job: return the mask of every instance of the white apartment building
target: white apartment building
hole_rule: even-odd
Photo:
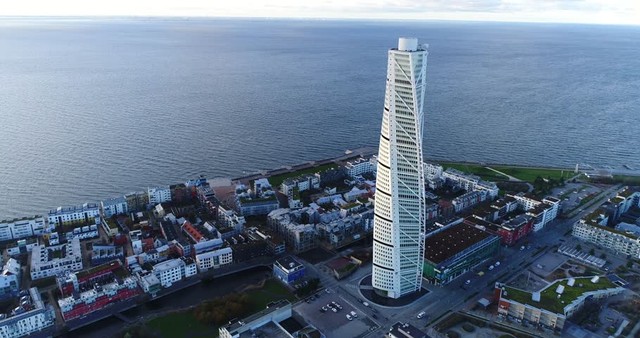
[[[232,249],[229,247],[224,248],[208,252],[196,255],[196,261],[200,272],[206,271],[210,269],[216,269],[229,264],[233,263],[233,258]]]
[[[462,172],[453,168],[447,168],[442,174],[442,176],[449,184],[467,191],[480,190],[487,191],[492,198],[498,197],[499,189],[496,184],[492,182],[482,181],[480,177]],[[437,172],[437,168],[430,168],[430,172]]]
[[[173,285],[173,283],[177,282],[183,279],[197,274],[197,267],[193,260],[186,258],[178,258],[165,261],[154,265],[153,272],[160,281],[161,284],[165,289]]]
[[[345,164],[345,168],[349,177],[353,178],[366,173],[372,173],[376,171],[377,163],[377,156],[373,155],[370,159],[363,158],[359,158],[351,161],[349,161]]]
[[[294,178],[290,178],[283,181],[280,187],[283,194],[290,196],[292,196],[294,189],[297,188],[299,192],[311,189],[320,189],[320,174],[315,174],[313,175],[306,175]]]
[[[160,187],[148,188],[148,205],[154,206],[160,203],[168,202],[172,200],[171,195],[171,191],[169,186],[164,186]]]
[[[0,299],[6,299],[11,297],[15,297],[19,293],[20,283],[21,267],[17,260],[13,258],[9,258],[5,264],[1,273],[0,274]]]
[[[68,208],[59,207],[56,209],[50,211],[48,215],[48,222],[50,226],[58,226],[70,224],[100,224],[100,207],[94,203],[86,203],[80,206],[66,207]]]
[[[41,216],[34,216],[36,217],[0,221],[0,241],[4,241],[29,237],[43,234],[46,230],[45,219]]]
[[[70,242],[63,244],[51,246],[45,246],[41,244],[35,245],[32,250],[30,269],[31,280],[34,280],[54,276],[61,272],[68,271],[78,271],[83,269],[82,257],[79,238],[75,237]]]
[[[55,315],[54,308],[50,305],[45,305],[41,298],[37,288],[31,288],[29,291],[29,297],[25,304],[18,307],[21,309],[8,315],[6,318],[0,319],[0,337],[5,338],[16,338],[29,336],[45,329],[53,329],[52,327],[55,323]],[[52,330],[49,335],[53,334]]]
[[[535,198],[521,194],[512,195],[507,193],[508,197],[514,198],[519,205],[526,211],[528,215],[534,217],[533,231],[536,232],[542,229],[550,222],[556,218],[561,201],[554,197],[548,196],[541,201]]]
[[[572,235],[584,241],[590,242],[595,244],[599,247],[608,249],[613,251],[617,254],[629,255],[635,258],[640,258],[640,238],[633,233],[618,230],[605,226],[607,222],[608,218],[604,213],[604,209],[598,209],[574,224]]]
[[[128,206],[126,198],[122,196],[101,201],[101,205],[103,212],[104,218],[108,218],[114,215],[123,214],[128,214]]]
[[[423,108],[426,83],[427,45],[418,45],[417,38],[400,38],[397,49],[391,49],[388,53],[388,64],[385,99],[378,155],[374,226],[372,285],[380,295],[392,298],[397,298],[421,289],[424,254],[425,216],[425,182],[422,149],[424,112]]]

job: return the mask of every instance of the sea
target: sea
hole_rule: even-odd
[[[577,163],[601,166],[640,168],[640,27],[560,24],[498,23],[432,21],[421,22],[240,19],[84,18],[1,18],[0,23],[0,219],[43,214],[56,207],[93,202],[153,186],[179,183],[198,176],[229,177],[340,155],[347,149],[377,145],[383,105],[388,49],[397,46],[398,36],[412,36],[429,45],[428,78],[425,107],[424,152],[427,159],[574,168]]]

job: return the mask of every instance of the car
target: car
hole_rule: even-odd
[[[350,321],[353,320],[352,316],[351,316],[348,314],[346,314],[346,318]]]
[[[427,312],[423,311],[417,314],[417,318],[419,319],[423,318],[426,314],[426,313]]]
[[[495,269],[494,268],[493,264],[492,266],[491,264],[488,269],[491,270]]]
[[[500,261],[496,261],[495,266],[499,266],[500,265]]]
[[[465,283],[465,285],[467,285],[471,283],[470,279],[469,281],[468,279]]]
[[[322,306],[320,309],[320,312],[324,312],[323,313],[327,311],[328,310],[326,306]]]
[[[311,302],[310,298],[309,298],[305,299],[305,301],[306,303],[310,303]]]
[[[331,310],[335,313],[337,313],[338,312],[337,308],[333,307],[331,307]]]
[[[330,293],[329,289],[327,288],[326,287],[325,291],[327,294]]]
[[[351,311],[350,314],[353,318],[357,318],[358,317],[356,312],[355,311]]]
[[[362,303],[362,304],[367,307],[369,306],[369,303],[365,301]]]

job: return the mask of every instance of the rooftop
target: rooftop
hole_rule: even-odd
[[[302,264],[296,260],[291,256],[286,256],[277,260],[276,263],[287,270],[296,268],[300,266],[302,266]]]
[[[229,324],[225,327],[227,331],[233,334],[235,331],[239,329],[247,323],[251,323],[254,321],[279,309],[287,306],[291,307],[291,303],[287,300],[279,300],[279,301],[272,303],[265,309],[251,315],[241,320],[238,320]]]
[[[396,337],[417,338],[421,338],[426,337],[426,333],[423,332],[409,323],[396,322],[391,328],[389,332],[392,336]]]
[[[479,242],[491,236],[490,234],[467,224],[461,223],[450,227],[426,238],[425,243],[425,258],[434,263],[438,264]]]
[[[584,277],[580,278],[575,278],[575,282],[574,286],[568,286],[569,279],[565,279],[557,280],[540,291],[540,302],[532,301],[532,293],[509,287],[504,287],[506,295],[503,293],[502,297],[520,303],[547,310],[553,313],[564,314],[564,308],[586,292],[601,290],[619,287],[612,282],[606,277],[600,277],[596,283],[591,282],[593,277]],[[565,288],[559,299],[556,290],[561,285]]]

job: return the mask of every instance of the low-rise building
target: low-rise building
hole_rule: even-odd
[[[2,271],[0,275],[0,300],[15,297],[18,295],[20,289],[21,273],[21,267],[17,260],[13,258],[9,258],[5,264]]]
[[[168,202],[172,201],[171,191],[169,186],[159,186],[161,187],[148,188],[148,203],[151,207],[161,203]]]
[[[272,188],[267,178],[262,178],[254,181],[254,186],[253,190],[248,189],[244,184],[237,184],[235,192],[235,198],[237,209],[242,216],[261,215],[266,215],[280,206],[275,192]]]
[[[41,333],[45,330],[50,330],[47,335],[49,336],[53,334],[53,326],[56,320],[54,308],[50,305],[45,305],[41,298],[40,293],[37,288],[31,288],[26,295],[21,299],[25,300],[9,314],[5,314],[0,320],[0,337],[7,338],[13,338],[24,337]]]
[[[66,207],[68,208],[59,207],[56,209],[50,211],[48,215],[48,225],[57,227],[69,225],[83,225],[100,224],[100,208],[98,204],[92,203],[86,203],[80,206]]]
[[[281,300],[272,304],[271,304],[265,309],[259,312],[245,318],[231,321],[230,323],[219,328],[219,338],[230,338],[251,337],[250,332],[270,323],[278,323],[292,317],[292,307],[290,302],[286,300]],[[291,335],[282,330],[283,336],[290,337]]]
[[[247,233],[250,239],[254,241],[265,241],[270,254],[276,256],[283,255],[286,251],[285,241],[278,235],[270,232],[261,231],[254,227],[248,229]]]
[[[119,260],[113,260],[113,261],[85,270],[78,272],[67,272],[58,276],[57,281],[58,287],[62,295],[58,302],[62,315],[65,321],[72,320],[86,316],[93,312],[103,309],[115,303],[132,299],[142,293],[136,281],[123,266]]]
[[[165,261],[154,265],[153,272],[160,281],[162,287],[166,288],[171,287],[174,283],[197,274],[197,267],[194,261],[190,258],[178,258]]]
[[[593,300],[608,297],[623,292],[624,288],[605,277],[594,276],[590,277],[559,279],[536,292],[529,292],[507,286],[502,283],[496,283],[495,294],[498,301],[498,314],[507,315],[552,329],[562,330],[567,319],[579,310],[584,304],[587,299]]]
[[[35,216],[33,217],[27,217],[19,219],[7,220],[0,221],[0,241],[7,241],[41,235],[45,232],[45,219],[41,216]]]
[[[419,329],[408,323],[396,322],[391,328],[385,337],[392,338],[427,338],[427,335]]]
[[[210,269],[216,269],[229,264],[233,263],[233,250],[229,247],[224,248],[196,255],[196,261],[200,272],[204,272]]]
[[[275,232],[280,234],[288,245],[297,253],[305,252],[318,246],[318,232],[315,225],[309,223],[303,224],[297,223],[303,219],[302,215],[305,215],[305,210],[301,209],[291,212],[291,209],[284,208],[275,210],[269,213],[267,221],[269,225]]]
[[[315,190],[320,189],[320,174],[312,174],[291,178],[285,179],[282,183],[280,187],[280,191],[284,194],[290,197],[292,196],[295,188],[298,192],[302,192],[306,190],[315,189]]]
[[[55,276],[60,273],[66,271],[78,271],[83,269],[82,257],[81,253],[80,240],[76,237],[69,242],[64,244],[50,246],[46,246],[39,244],[33,247],[32,252],[30,266],[30,275],[32,280]]]
[[[463,223],[458,223],[440,230],[429,233],[425,240],[425,257],[423,271],[425,278],[434,284],[439,285],[446,284],[468,271],[475,266],[490,258],[494,257],[500,248],[500,242],[498,237],[487,232]]]
[[[483,190],[475,190],[473,191],[469,191],[462,195],[457,197],[451,201],[454,207],[455,212],[458,213],[475,205],[479,203],[483,202],[487,199],[489,195],[487,191]]]
[[[464,219],[464,223],[498,236],[499,236],[502,244],[512,246],[521,239],[527,236],[532,231],[533,227],[532,218],[525,215],[521,215],[502,222],[498,224],[486,221],[475,216],[470,216]]]
[[[101,206],[103,213],[104,218],[108,218],[114,215],[124,214],[128,214],[128,208],[127,199],[123,196],[113,198],[101,201]]]
[[[640,258],[640,237],[632,232],[619,230],[606,226],[608,219],[604,209],[600,208],[590,214],[573,224],[572,235],[582,240],[596,244],[599,247],[611,250],[617,254],[629,255],[635,258]]]
[[[94,266],[103,264],[112,261],[116,259],[122,262],[125,256],[124,250],[122,246],[93,244],[91,251],[91,265]]]
[[[544,228],[546,225],[557,217],[560,202],[557,198],[549,196],[541,200],[538,199],[530,195],[520,193],[513,195],[506,195],[514,199],[515,199],[520,206],[533,218],[533,231],[536,232]]]
[[[124,195],[127,205],[127,210],[130,212],[136,212],[140,211],[145,210],[149,202],[149,196],[148,191],[141,191],[137,192],[132,192]]]
[[[367,159],[362,157],[346,162],[345,166],[346,172],[349,177],[354,178],[360,175],[367,173],[375,173],[377,166],[377,156],[374,155]]]
[[[448,184],[454,187],[468,191],[466,192],[477,190],[487,191],[491,199],[496,198],[500,190],[495,183],[484,181],[478,176],[464,173],[464,172],[451,168],[447,168],[442,174],[442,176]]]
[[[306,270],[303,264],[302,264],[290,256],[286,256],[277,260],[273,265],[273,270],[274,276],[284,283],[290,285],[294,283],[303,277],[304,277]]]

